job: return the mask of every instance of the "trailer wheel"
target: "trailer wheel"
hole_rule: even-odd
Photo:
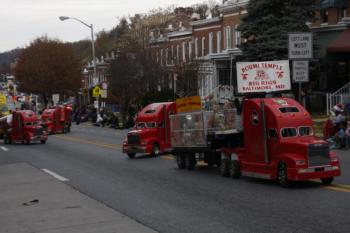
[[[233,178],[240,178],[241,174],[240,165],[238,161],[236,160],[231,160],[233,161],[229,161],[229,176]]]
[[[291,183],[290,182],[288,179],[287,171],[287,167],[286,163],[282,162],[280,162],[278,166],[278,173],[277,171],[278,175],[277,176],[279,184],[283,187],[289,187]]]
[[[327,185],[329,185],[333,182],[334,178],[332,177],[328,177],[326,178],[321,178],[321,180],[322,184]]]
[[[151,152],[152,156],[159,156],[160,152],[159,146],[158,143],[153,143],[152,150],[152,154]]]
[[[134,159],[135,157],[135,153],[129,153],[127,154],[130,159]]]
[[[181,155],[176,155],[176,161],[179,169],[183,169],[187,167],[186,166],[185,156]]]
[[[188,170],[193,170],[195,166],[196,161],[195,160],[195,155],[193,154],[186,154],[185,159],[185,165]]]
[[[227,177],[229,174],[229,160],[227,159],[223,159],[221,160],[220,169],[220,174],[225,177]]]

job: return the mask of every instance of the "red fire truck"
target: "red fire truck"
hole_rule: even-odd
[[[230,176],[238,179],[241,175],[280,181],[281,186],[288,186],[291,181],[296,181],[314,179],[320,179],[325,184],[330,184],[335,176],[340,176],[340,166],[336,154],[330,151],[327,143],[315,136],[310,114],[295,100],[288,98],[257,98],[243,100],[243,111],[240,117],[235,110],[224,110],[220,112],[197,112],[174,115],[170,117],[172,145],[174,154],[179,168],[193,169],[198,161],[204,161],[210,165],[216,164],[220,167],[220,171],[223,176]],[[242,123],[242,127],[237,126]]]
[[[171,150],[170,138],[169,121],[169,115],[176,113],[176,104],[173,102],[166,102],[164,103],[154,103],[147,106],[140,111],[137,116],[134,128],[128,133],[126,138],[123,143],[123,153],[126,153],[130,158],[134,158],[137,153],[144,153],[154,155],[156,156],[167,151]]]
[[[41,118],[43,122],[46,126],[48,131],[50,134],[65,133],[70,132],[71,122],[71,117],[72,111],[71,107],[62,105],[58,106],[46,109],[43,112]]]
[[[32,142],[40,142],[43,144],[45,144],[48,137],[47,133],[39,123],[38,117],[33,111],[29,110],[23,110],[19,111],[14,111],[9,115],[0,119],[0,127],[4,133],[3,138],[5,144],[9,144],[18,142],[23,143],[29,144]]]

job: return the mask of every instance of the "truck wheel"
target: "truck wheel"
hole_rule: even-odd
[[[287,168],[287,167],[286,163],[282,162],[280,162],[278,168],[278,174],[277,176],[279,184],[283,187],[289,187],[290,185],[290,181],[288,181]]]
[[[41,140],[41,142],[40,140],[41,144],[45,144],[46,142],[46,140]]]
[[[193,170],[195,166],[196,161],[195,160],[195,155],[193,154],[186,154],[185,159],[185,165],[188,170]]]
[[[223,159],[221,160],[220,169],[220,174],[225,177],[227,177],[229,174],[229,160],[227,159]]]
[[[5,135],[4,138],[4,144],[11,144],[11,140],[10,137],[9,137]]]
[[[183,169],[187,167],[186,166],[185,156],[181,155],[176,155],[176,161],[179,169]]]
[[[238,161],[236,160],[231,160],[233,161],[229,161],[229,176],[233,178],[240,178],[241,174],[240,166]]]
[[[152,156],[159,156],[160,152],[159,145],[157,143],[153,143],[152,150]]]
[[[129,153],[127,154],[130,159],[134,159],[135,157],[135,153]]]
[[[328,177],[326,178],[321,178],[321,180],[322,184],[327,185],[329,185],[333,182],[334,178],[332,177]]]

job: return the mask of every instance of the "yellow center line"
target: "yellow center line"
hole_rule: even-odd
[[[108,144],[101,142],[95,141],[84,139],[79,138],[65,135],[54,135],[54,137],[59,138],[65,140],[71,141],[78,142],[86,144],[90,144],[102,147],[114,149],[120,149],[123,147],[120,145],[112,144]]]
[[[334,186],[330,185],[332,186],[324,186],[323,188],[335,191],[343,192],[347,192],[350,193],[350,189],[346,188],[341,188]]]

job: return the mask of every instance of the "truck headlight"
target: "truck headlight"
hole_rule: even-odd
[[[296,160],[295,163],[297,163],[295,164],[299,166],[304,165],[306,164],[305,160]]]

